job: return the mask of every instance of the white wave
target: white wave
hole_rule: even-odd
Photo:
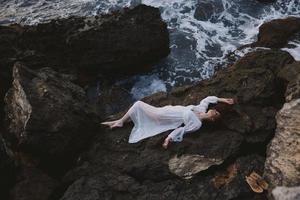
[[[198,71],[200,73],[193,73],[194,76],[190,76],[190,80],[199,80],[211,77],[214,72],[214,68],[218,63],[222,63],[228,53],[235,51],[239,46],[250,43],[256,40],[259,26],[264,23],[273,19],[282,18],[289,16],[300,16],[300,8],[299,1],[295,0],[279,0],[274,4],[261,4],[253,0],[222,0],[224,11],[220,13],[217,21],[200,21],[194,18],[194,14],[196,7],[198,1],[192,0],[143,0],[142,3],[160,8],[164,20],[168,23],[169,29],[176,30],[187,36],[191,41],[195,41],[195,48],[185,49],[187,51],[193,51],[195,54],[195,61],[195,65],[187,63],[184,69],[191,68]],[[166,81],[173,84],[182,77],[182,64],[173,67],[177,73],[172,80],[167,79]],[[181,56],[176,55],[178,60],[185,60],[185,55]],[[248,5],[252,6],[252,9],[248,9]],[[171,45],[174,45],[174,41],[171,40]],[[202,60],[202,62],[197,62],[197,60]],[[176,46],[181,46],[179,45],[175,43]],[[190,10],[184,12],[184,10]],[[172,31],[173,33],[177,31]]]
[[[289,43],[289,44],[295,46],[292,48],[282,48],[282,50],[289,52],[294,58],[295,60],[300,61],[300,43],[297,43],[292,41],[290,42]]]
[[[140,99],[151,94],[161,91],[166,91],[166,87],[165,83],[156,76],[154,75],[143,75],[145,76],[141,76],[137,79],[139,79],[134,85],[131,90],[131,93],[134,99]]]

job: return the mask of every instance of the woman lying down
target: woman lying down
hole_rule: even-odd
[[[164,132],[168,130],[174,129],[165,139],[162,145],[166,150],[171,142],[178,142],[182,141],[184,135],[189,132],[193,132],[197,130],[202,126],[202,122],[207,121],[215,121],[221,117],[220,113],[215,109],[208,109],[209,103],[215,103],[222,102],[230,105],[234,104],[234,100],[230,98],[219,98],[215,96],[209,96],[200,101],[200,105],[190,105],[186,106],[178,105],[169,105],[161,107],[156,107],[148,104],[142,101],[137,101],[134,103],[123,117],[117,120],[113,121],[102,122],[101,124],[105,125],[110,127],[110,129],[123,126],[123,124],[132,120],[134,124],[134,126],[129,137],[129,143],[135,143],[141,140],[158,134]],[[180,125],[184,124],[184,126]]]

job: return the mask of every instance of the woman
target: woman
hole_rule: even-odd
[[[221,102],[229,104],[234,104],[234,100],[229,98],[219,98],[215,96],[209,96],[201,101],[199,105],[191,105],[187,106],[175,105],[169,105],[162,107],[156,107],[148,104],[142,101],[137,101],[133,104],[125,115],[120,119],[113,121],[102,122],[101,124],[108,126],[112,129],[116,127],[122,127],[125,122],[132,120],[134,124],[134,126],[129,137],[129,143],[135,143],[145,138],[147,138],[169,130],[174,129],[165,139],[162,145],[166,150],[170,142],[178,142],[182,141],[184,134],[198,130],[202,125],[202,121],[214,121],[220,117],[220,113],[215,109],[211,109],[207,110],[210,103],[214,103]],[[185,126],[179,126],[183,124]]]

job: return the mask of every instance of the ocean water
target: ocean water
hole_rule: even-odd
[[[126,79],[116,82],[115,85],[126,88],[131,94],[134,99],[139,99],[147,95],[160,91],[168,91],[171,87],[187,84],[211,77],[217,68],[225,66],[226,62],[226,56],[230,53],[234,52],[236,56],[242,56],[246,53],[255,49],[248,48],[238,51],[236,49],[241,46],[255,41],[258,33],[259,26],[264,23],[273,19],[284,18],[288,16],[300,16],[300,0],[278,0],[274,3],[265,4],[257,2],[256,0],[0,0],[0,24],[5,25],[13,23],[30,24],[35,24],[41,22],[45,22],[58,17],[67,17],[71,15],[79,15],[84,16],[105,13],[124,7],[134,6],[141,3],[159,8],[160,9],[163,20],[167,22],[170,35],[170,44],[171,52],[169,56],[154,66],[152,71],[145,74],[130,77]],[[300,41],[294,40],[290,42],[289,48],[282,49],[289,52],[296,60],[300,60]],[[206,15],[206,19],[199,19],[198,9],[203,6],[202,2],[209,2],[212,6],[204,10]]]

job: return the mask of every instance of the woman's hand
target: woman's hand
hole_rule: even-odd
[[[234,104],[235,102],[236,101],[232,98],[219,98],[219,101],[225,103],[229,104],[230,105]]]
[[[231,105],[235,103],[234,99],[232,98],[227,98],[226,100],[225,98],[225,103],[230,104]]]

